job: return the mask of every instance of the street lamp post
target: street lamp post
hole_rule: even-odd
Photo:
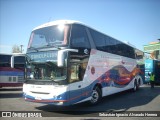
[[[24,45],[20,45],[21,49],[21,53],[23,52],[23,48],[22,50],[23,46]]]

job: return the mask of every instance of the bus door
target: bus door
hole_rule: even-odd
[[[70,66],[70,77],[69,84],[70,82],[69,86],[70,94],[70,99],[72,102],[76,102],[80,100],[81,98],[82,100],[81,96],[82,98],[83,84],[81,74],[80,65],[77,63],[71,63]]]
[[[74,102],[78,101],[82,101],[81,100],[86,98],[86,97],[85,93],[89,90],[86,89],[88,85],[89,84],[85,82],[84,79],[85,74],[89,58],[89,56],[77,56],[77,53],[74,53],[74,52],[70,54],[69,70],[70,77],[69,80],[70,98],[71,99],[75,99]]]
[[[72,49],[76,49],[79,51],[77,52],[70,52],[69,57],[70,79],[70,83],[71,83],[69,87],[70,87],[70,99],[73,99],[73,102],[77,102],[80,101],[85,98],[84,92],[86,91],[85,89],[86,85],[84,85],[83,80],[87,65],[88,64],[89,56],[91,49],[90,43],[88,37],[85,27],[80,25],[75,24],[73,25],[72,26],[70,42],[70,48]]]
[[[70,97],[70,101],[71,99],[73,103],[80,101],[85,98],[84,91],[85,93],[85,86],[87,85],[85,85],[83,80],[85,73],[88,61],[88,57],[85,58],[81,53],[70,52],[69,69],[69,77],[70,75],[69,82]]]

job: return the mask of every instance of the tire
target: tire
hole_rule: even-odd
[[[93,105],[98,104],[102,97],[100,88],[96,87],[92,90],[91,99],[90,101],[89,101],[91,105]]]
[[[139,78],[137,86],[137,90],[139,90],[141,83]]]
[[[133,90],[132,88],[133,92],[136,92],[138,89],[137,80],[135,80]]]

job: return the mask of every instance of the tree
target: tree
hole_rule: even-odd
[[[20,47],[16,45],[15,44],[12,48],[12,53],[21,53]]]

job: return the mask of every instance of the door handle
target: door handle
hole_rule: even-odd
[[[81,88],[81,85],[79,85],[78,88]]]

